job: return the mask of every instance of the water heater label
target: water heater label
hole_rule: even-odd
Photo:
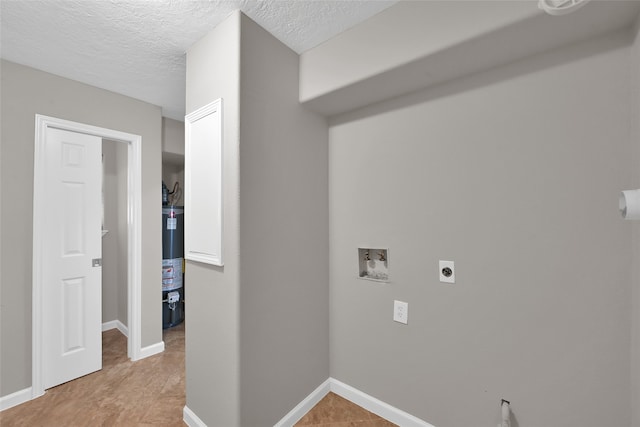
[[[182,274],[183,274],[182,266],[183,262],[183,258],[177,258],[173,259],[162,259],[162,290],[167,291],[177,289],[183,286]]]
[[[177,218],[167,218],[167,229],[170,230],[175,230],[177,227]]]

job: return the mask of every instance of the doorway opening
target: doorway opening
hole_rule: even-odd
[[[128,260],[127,237],[127,156],[128,144],[102,139],[102,260],[102,332],[117,328],[123,336],[128,337],[128,308],[127,299],[128,291],[127,268]]]
[[[127,356],[134,361],[142,358],[141,337],[141,172],[141,136],[123,132],[41,115],[36,116],[34,167],[33,245],[32,326],[32,399],[44,394],[43,370],[45,365],[43,358],[43,324],[48,320],[43,318],[44,295],[43,290],[44,278],[42,273],[44,256],[43,249],[43,242],[46,237],[46,216],[49,209],[55,209],[55,206],[45,206],[47,174],[46,165],[48,130],[55,129],[93,136],[103,139],[126,144],[127,165],[126,170],[126,214],[127,234],[126,238],[127,256],[126,278],[127,282],[127,321],[128,331]]]

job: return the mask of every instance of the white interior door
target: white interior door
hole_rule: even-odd
[[[101,369],[102,364],[101,317],[101,186],[102,180],[101,169],[102,139],[96,136],[56,129],[48,128],[46,132],[45,189],[45,210],[42,269],[43,285],[42,291],[43,337],[43,384],[46,389]]]

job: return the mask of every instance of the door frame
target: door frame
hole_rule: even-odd
[[[35,121],[33,227],[32,338],[32,399],[44,395],[43,374],[43,320],[42,312],[43,302],[43,284],[42,269],[43,255],[41,242],[45,236],[44,221],[47,211],[44,205],[44,195],[46,175],[44,166],[46,157],[45,149],[47,130],[53,128],[96,136],[121,143],[126,143],[128,147],[127,176],[127,211],[128,285],[127,318],[128,334],[127,356],[134,361],[142,358],[141,337],[141,250],[142,166],[141,150],[142,136],[42,115],[36,114]]]

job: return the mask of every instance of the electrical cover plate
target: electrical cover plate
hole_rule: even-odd
[[[408,324],[408,303],[396,300],[394,300],[394,309],[393,320],[400,323]]]
[[[455,283],[455,270],[453,261],[445,261],[439,260],[439,274],[440,282],[449,283]]]

